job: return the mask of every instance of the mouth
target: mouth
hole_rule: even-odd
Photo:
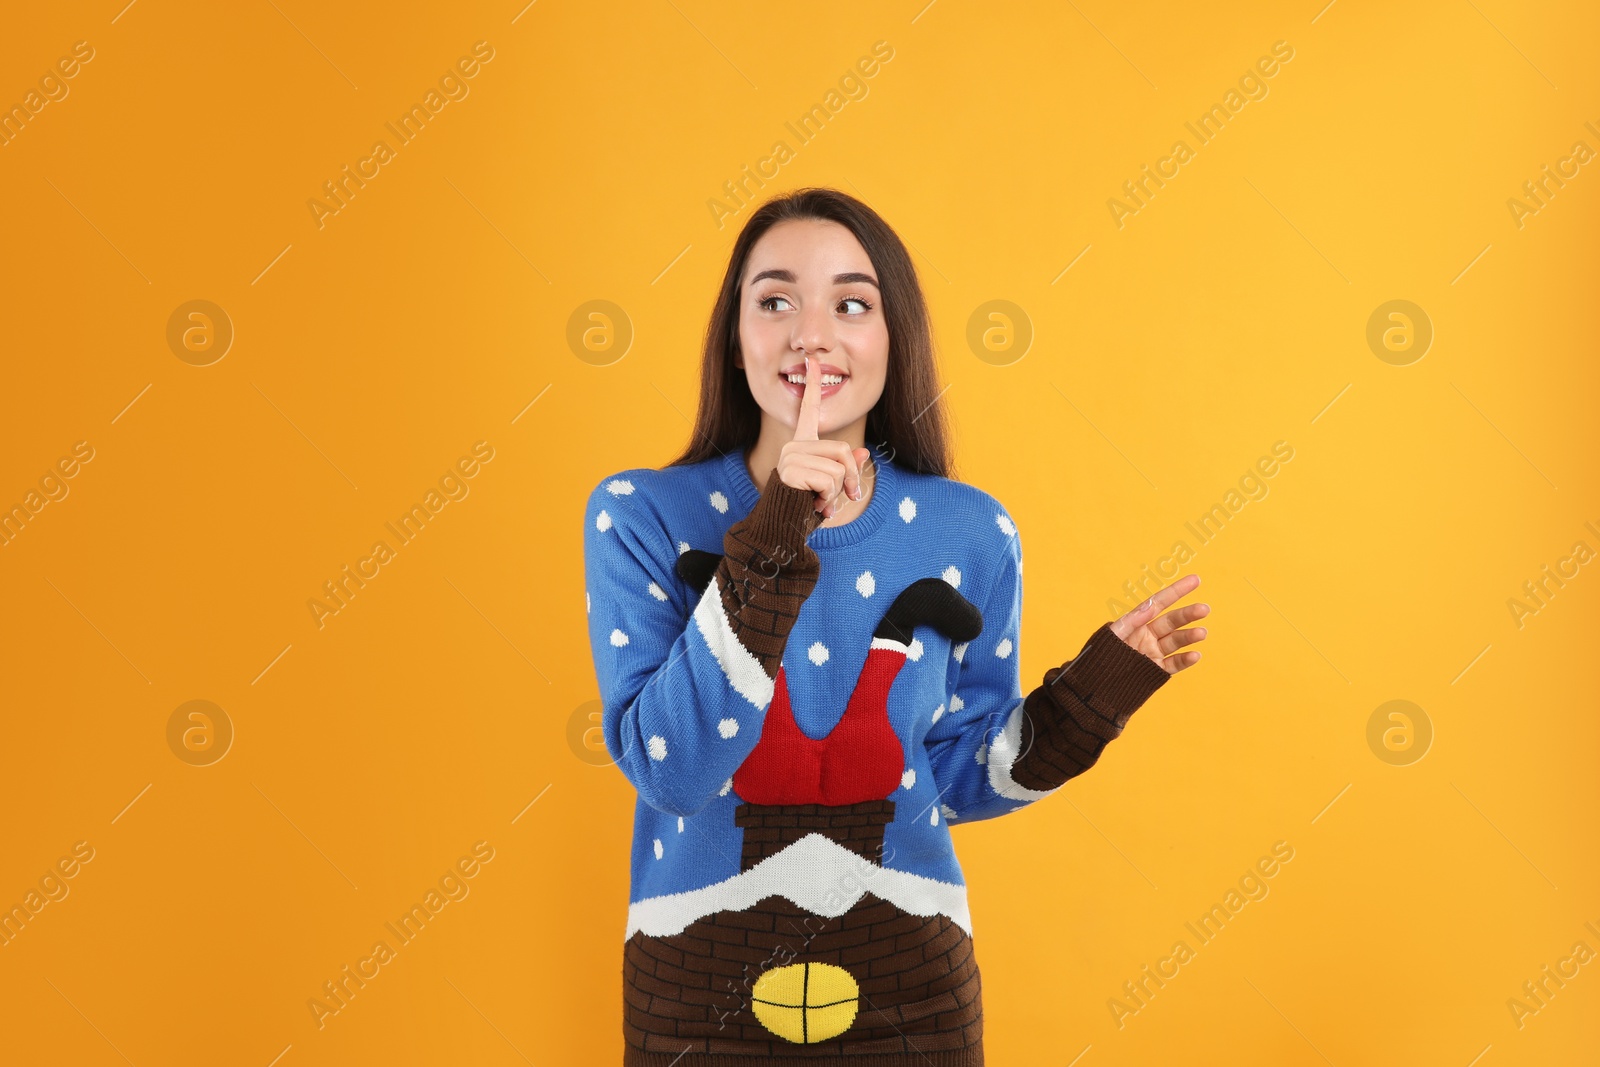
[[[850,378],[849,374],[830,364],[823,364],[818,367],[822,398],[826,398],[835,394],[847,384]],[[798,398],[804,395],[806,381],[804,363],[796,367],[780,371],[778,376],[787,391]]]

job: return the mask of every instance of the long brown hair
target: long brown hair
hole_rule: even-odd
[[[848,228],[865,250],[877,274],[890,343],[883,393],[866,417],[865,443],[877,459],[923,473],[953,477],[946,415],[940,396],[928,308],[912,262],[903,242],[874,210],[850,195],[831,188],[803,188],[769,199],[750,216],[737,238],[705,333],[698,414],[689,444],[668,466],[690,464],[753,445],[759,436],[761,411],[750,391],[745,372],[733,364],[739,348],[741,282],[752,247],[773,224],[794,219],[832,220]]]

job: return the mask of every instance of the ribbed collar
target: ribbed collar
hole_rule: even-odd
[[[809,536],[806,543],[814,549],[836,548],[857,544],[871,535],[895,506],[897,473],[891,462],[869,446],[877,476],[872,496],[865,510],[853,520],[840,526],[819,526]],[[746,515],[760,499],[760,489],[751,478],[743,448],[734,448],[726,452],[722,460],[726,476]]]

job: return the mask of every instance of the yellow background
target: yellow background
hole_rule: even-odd
[[[759,194],[832,184],[873,204],[912,247],[935,316],[962,477],[1005,502],[1027,545],[1024,682],[1075,653],[1116,595],[1282,439],[1295,453],[1190,565],[1212,610],[1202,663],[1170,680],[1090,773],[1022,814],[953,830],[971,890],[991,1064],[1570,1064],[1592,1059],[1600,1022],[1600,965],[1592,961],[1519,1028],[1506,1002],[1581,941],[1600,951],[1594,658],[1600,578],[1592,561],[1519,628],[1507,602],[1581,540],[1599,550],[1595,344],[1600,165],[1592,162],[1519,228],[1506,202],[1600,126],[1593,9],[1487,0],[1414,4],[995,4],[477,3],[346,8],[291,0],[225,5],[111,1],[12,11],[0,41],[0,103],[19,102],[80,39],[95,55],[0,153],[6,216],[0,504],[18,504],[79,440],[95,455],[0,553],[5,622],[2,904],[19,902],[78,840],[95,855],[0,953],[6,1060],[85,1064],[618,1063],[622,958],[633,791],[617,770],[578,759],[567,727],[597,691],[586,640],[580,536],[584,494],[609,472],[665,462],[688,435],[705,320],[746,205],[719,228],[707,203],[782,138],[794,155]],[[495,849],[469,887],[320,1030],[307,1004],[479,840]],[[320,629],[306,605],[481,439],[495,454],[426,530]],[[1295,855],[1224,931],[1119,1028],[1108,1005],[1280,839]],[[318,226],[308,204],[481,39],[495,56],[344,208]],[[1105,203],[1161,156],[1280,39],[1295,58],[1120,229]],[[1392,298],[1419,304],[1436,332],[1424,359],[1394,367],[1367,348],[1367,317]],[[221,361],[194,367],[167,345],[168,317],[194,298],[221,306],[237,333]],[[219,763],[189,766],[167,744],[173,710],[196,698],[220,705],[237,734]],[[1394,767],[1368,749],[1367,719],[1396,698],[1422,707],[1435,736],[1421,761]],[[566,343],[573,309],[602,298],[623,308],[635,336],[622,359],[597,367]],[[1034,330],[1024,358],[996,367],[966,345],[969,317],[987,300],[1013,301]],[[809,145],[786,130],[882,39],[894,54]]]

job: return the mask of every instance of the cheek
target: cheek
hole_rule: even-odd
[[[885,386],[885,378],[880,375],[872,385],[869,395],[862,398],[864,411],[870,410],[882,397]]]
[[[774,335],[770,329],[763,329],[762,324],[756,323],[741,324],[739,336],[740,347],[746,367],[753,369],[770,366],[775,371],[778,364],[770,354],[781,349],[783,345],[783,339]]]
[[[875,346],[874,355],[871,361],[872,372],[869,376],[872,390],[877,393],[881,393],[886,385],[888,361],[889,360],[887,335],[885,335]]]

